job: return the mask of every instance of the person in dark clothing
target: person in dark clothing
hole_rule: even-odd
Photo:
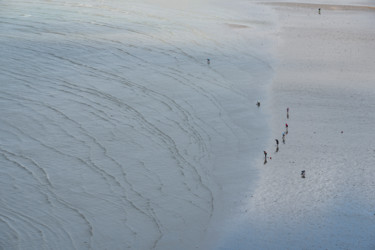
[[[264,151],[265,159],[264,160],[264,164],[268,163],[267,162],[267,153],[268,152]]]
[[[259,107],[260,107],[260,103],[259,101],[255,104]]]
[[[275,139],[276,143],[276,152],[280,151],[279,150],[279,143],[278,139]]]
[[[301,178],[305,178],[305,170],[302,170],[301,173]]]

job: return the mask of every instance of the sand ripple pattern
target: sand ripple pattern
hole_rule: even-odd
[[[234,138],[239,137],[237,129],[231,122],[227,111],[220,100],[221,92],[227,92],[227,100],[241,100],[247,105],[247,96],[225,79],[221,72],[207,67],[204,58],[215,52],[225,58],[230,50],[237,51],[205,36],[196,23],[187,24],[178,18],[181,13],[171,11],[169,16],[159,10],[140,4],[115,1],[16,1],[1,2],[0,33],[1,56],[0,63],[0,249],[163,249],[171,245],[188,246],[203,234],[214,211],[215,185],[210,177],[213,170],[211,144],[213,137],[226,133]],[[215,121],[204,120],[208,111],[220,117]],[[194,20],[194,13],[185,13],[186,19]],[[205,100],[206,106],[203,110],[199,105],[201,99]],[[244,54],[251,60],[257,60],[256,56]],[[208,51],[207,55],[198,54],[204,50]],[[194,43],[194,49],[185,45]],[[183,34],[193,34],[190,38]],[[195,66],[193,73],[189,68]]]

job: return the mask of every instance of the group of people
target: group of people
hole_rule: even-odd
[[[286,122],[285,127],[285,132],[282,133],[282,141],[284,145],[285,143],[285,138],[287,133],[288,135],[288,125]],[[280,151],[279,150],[279,140],[277,139],[275,139],[276,143],[276,152]],[[264,151],[265,159],[264,164],[268,163],[267,162],[267,153],[268,152]],[[289,119],[289,106],[287,109],[287,119]],[[260,102],[258,100],[257,104],[258,108],[260,106]],[[270,159],[272,159],[271,156]]]
[[[286,136],[288,133],[288,127],[289,127],[288,123],[285,123],[285,130],[282,134],[282,140],[283,144],[285,144],[285,140]],[[266,151],[264,151],[264,155],[265,159],[264,160],[264,164],[268,163],[267,162],[267,158],[272,159],[272,157],[267,157],[267,155],[268,155]],[[275,139],[276,145],[276,152],[280,151],[279,150],[279,140],[277,139]],[[301,178],[305,178],[305,170],[302,170],[301,173]],[[286,114],[288,120],[289,118],[289,106],[286,110]],[[260,106],[260,102],[258,101],[256,105],[259,107]]]

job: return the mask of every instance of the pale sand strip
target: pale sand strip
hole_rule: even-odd
[[[326,10],[339,10],[343,11],[345,10],[366,11],[375,11],[375,6],[352,5],[330,4],[309,3],[304,3],[284,2],[271,2],[267,3],[264,3],[270,5],[283,7],[298,8],[311,8],[316,9],[320,8]]]

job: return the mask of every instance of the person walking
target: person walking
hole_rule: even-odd
[[[207,64],[210,64],[210,59],[207,59]]]
[[[289,106],[287,109],[287,119],[289,119]]]
[[[279,143],[278,139],[275,139],[276,143],[276,152],[280,151],[279,150]]]
[[[265,158],[264,159],[264,166],[267,162],[267,153],[268,152],[264,151]]]
[[[285,124],[286,130],[286,134],[288,134],[288,124],[287,123]]]
[[[285,132],[283,132],[282,137],[283,144],[285,144]]]

